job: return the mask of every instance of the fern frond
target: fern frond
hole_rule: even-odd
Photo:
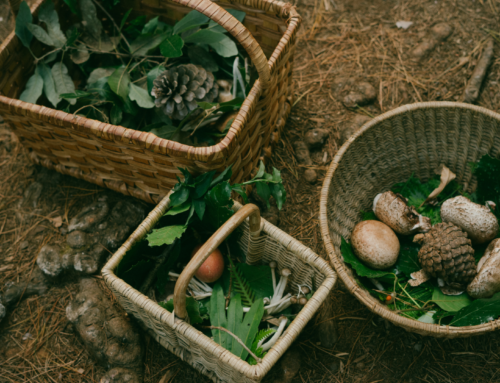
[[[260,342],[266,339],[276,332],[276,330],[272,329],[261,329],[256,336],[254,341],[252,344],[252,352],[255,352],[259,343]]]
[[[246,306],[251,307],[255,300],[255,293],[250,286],[248,282],[241,272],[234,264],[230,257],[228,257],[230,264],[230,272],[233,279],[233,287],[236,292],[241,296],[242,303]]]

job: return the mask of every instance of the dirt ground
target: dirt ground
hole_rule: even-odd
[[[296,103],[271,163],[281,170],[289,196],[278,226],[325,257],[318,221],[319,194],[326,169],[339,147],[339,133],[356,114],[375,116],[404,104],[421,101],[440,100],[458,101],[491,32],[498,31],[500,2],[493,0],[416,0],[411,2],[390,0],[298,0],[296,5],[304,20],[296,55],[294,76]],[[338,329],[338,340],[333,349],[321,348],[318,319],[312,321],[295,345],[303,354],[302,367],[293,382],[500,382],[500,333],[465,339],[443,340],[411,334],[380,320],[340,287],[332,293],[330,299]],[[31,275],[39,249],[48,241],[62,241],[63,237],[50,220],[61,215],[65,223],[85,204],[105,194],[113,198],[124,198],[90,184],[34,167],[29,161],[27,153],[5,125],[0,124],[0,292],[7,282],[23,281]],[[12,308],[0,325],[0,382],[98,382],[106,369],[94,363],[65,317],[65,309],[77,290],[75,281],[67,281],[50,289],[46,295],[23,298]],[[145,382],[207,382],[209,381],[165,350],[145,334]],[[303,181],[304,166],[298,165],[293,154],[293,142],[303,137],[306,131],[315,127],[329,128],[331,134],[323,149],[312,154],[315,169],[319,175],[318,182],[313,186]],[[343,77],[355,77],[370,82],[377,90],[377,99],[373,104],[354,110],[347,110],[338,99],[334,81]],[[418,64],[412,63],[408,55],[431,26],[439,22],[448,22],[453,28],[453,34]],[[488,73],[478,104],[497,111],[500,100],[500,60],[497,55]],[[18,206],[27,187],[37,179],[45,186],[37,206]],[[0,42],[13,26],[12,17],[8,18],[7,1],[0,0]],[[408,30],[398,29],[394,23],[401,20],[414,22]],[[276,367],[265,380],[271,382],[279,371]]]

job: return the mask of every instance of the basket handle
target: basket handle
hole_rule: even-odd
[[[186,301],[186,291],[189,283],[196,272],[215,249],[250,215],[250,232],[260,232],[260,212],[258,206],[251,204],[247,204],[240,209],[214,233],[210,239],[201,247],[181,273],[176,283],[174,291],[174,310],[175,316],[181,319],[187,318]]]
[[[269,86],[270,80],[270,68],[266,57],[262,49],[248,29],[226,10],[210,0],[172,0],[172,1],[196,10],[217,23],[232,35],[243,47],[249,55],[257,70],[259,77],[261,87],[265,89]],[[8,0],[11,1],[18,1],[16,0]]]

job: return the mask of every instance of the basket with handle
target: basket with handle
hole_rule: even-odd
[[[174,313],[169,312],[116,276],[115,271],[127,251],[147,234],[165,213],[169,206],[169,199],[167,195],[130,237],[105,265],[102,272],[106,284],[113,292],[124,309],[137,318],[150,334],[166,348],[216,382],[259,382],[284,353],[316,312],[333,287],[336,281],[336,275],[328,263],[302,244],[276,227],[260,217],[259,209],[251,204],[243,206],[236,202],[233,208],[236,212],[198,251],[183,271],[176,283],[174,293]],[[315,292],[274,346],[269,351],[259,364],[252,366],[216,343],[182,318],[187,318],[186,305],[186,287],[197,270],[206,259],[237,226],[242,230],[239,244],[249,264],[277,262],[279,271],[288,267],[292,272],[288,286],[297,295],[297,284],[312,286]]]
[[[122,0],[119,5],[125,10],[132,9],[133,14],[160,16],[161,20],[173,24],[194,8],[227,30],[247,52],[259,75],[232,124],[228,133],[220,143],[209,147],[192,147],[158,137],[154,134],[109,124],[17,100],[34,68],[33,57],[13,33],[0,45],[0,112],[29,151],[33,162],[55,170],[152,203],[158,203],[177,182],[176,177],[181,175],[178,167],[188,168],[194,174],[214,170],[221,171],[233,164],[233,182],[240,182],[248,178],[254,170],[259,160],[278,140],[292,106],[292,71],[297,31],[301,18],[290,4],[269,0],[223,0],[216,4],[209,0]],[[224,8],[246,11],[244,26]],[[37,0],[31,9],[35,17],[44,0]],[[18,12],[20,0],[9,0],[14,14]],[[66,7],[62,1],[56,1],[56,8]],[[33,50],[37,53],[42,47],[34,45]]]
[[[456,180],[463,185],[464,190],[470,193],[475,190],[476,181],[468,164],[480,160],[484,154],[500,157],[500,115],[484,108],[468,104],[449,102],[427,102],[403,106],[379,116],[367,123],[344,144],[334,158],[326,176],[321,193],[320,208],[320,224],[323,239],[332,264],[345,285],[356,298],[376,314],[409,331],[425,335],[447,338],[464,337],[483,334],[500,328],[500,318],[481,325],[458,327],[425,323],[398,315],[371,295],[357,283],[349,266],[344,263],[340,251],[341,237],[349,239],[354,226],[362,219],[361,212],[371,210],[374,197],[379,193],[390,190],[395,183],[405,182],[413,175],[425,182],[433,177],[435,169],[441,164],[445,164],[457,176]]]

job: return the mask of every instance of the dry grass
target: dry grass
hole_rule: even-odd
[[[374,116],[407,103],[431,100],[459,100],[490,31],[497,31],[500,2],[492,0],[461,1],[439,0],[396,1],[392,0],[300,0],[297,4],[304,21],[295,63],[296,103],[281,142],[273,157],[273,165],[281,170],[288,193],[288,201],[281,215],[280,227],[325,257],[318,223],[319,193],[326,169],[338,148],[339,131],[356,113]],[[414,335],[380,321],[342,289],[333,292],[330,301],[320,317],[306,329],[296,344],[304,354],[303,366],[294,382],[500,382],[499,334],[459,340],[442,340]],[[95,365],[65,320],[65,308],[76,291],[74,282],[65,282],[41,297],[30,297],[18,303],[0,325],[0,382],[98,382],[105,369]],[[115,194],[86,183],[64,177],[43,191],[38,208],[16,208],[25,190],[42,172],[30,165],[26,153],[4,127],[0,127],[0,289],[7,281],[24,281],[31,273],[38,250],[46,242],[64,240],[48,219],[60,215],[67,221],[81,205],[105,193],[117,199]],[[159,382],[167,373],[173,382],[204,382],[208,381],[166,351],[146,335],[145,382]],[[293,155],[292,143],[314,127],[328,128],[332,134],[323,149],[311,154],[320,179],[316,185],[307,185],[302,178],[304,167],[298,165]],[[354,77],[366,79],[378,90],[378,99],[373,105],[355,110],[345,110],[331,85],[337,77]],[[454,27],[453,35],[418,65],[410,61],[407,54],[424,36],[430,25],[445,21]],[[499,103],[500,59],[494,59],[478,104],[496,111]],[[321,348],[317,324],[330,316],[338,322],[339,340],[332,350]],[[407,30],[396,29],[395,22],[400,20],[414,21],[414,25]],[[10,153],[3,144],[7,136],[12,142]],[[5,14],[5,4],[0,2],[0,18]],[[273,381],[277,371],[272,371],[266,381]],[[6,35],[0,21],[0,39]]]

